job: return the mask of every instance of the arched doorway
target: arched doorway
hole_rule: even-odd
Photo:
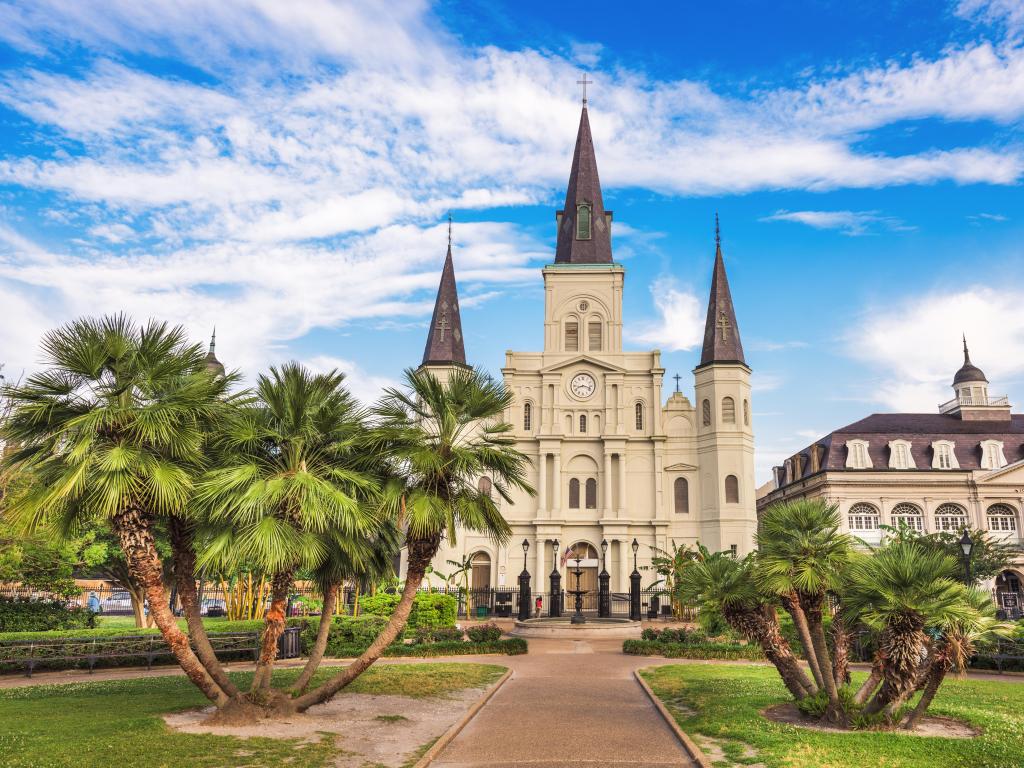
[[[1022,593],[1022,576],[1019,572],[1007,569],[1001,572],[995,579],[995,600],[997,607],[1003,614],[1006,619],[1017,620],[1024,617],[1024,593]]]
[[[489,607],[491,600],[491,557],[487,552],[479,551],[471,555],[470,562],[471,570],[470,585],[469,615],[476,615],[479,606]]]
[[[565,563],[565,578],[563,582],[563,588],[566,592],[564,605],[564,613],[569,614],[575,611],[575,596],[569,591],[578,589],[584,592],[582,610],[587,611],[596,611],[598,607],[598,573],[601,565],[599,554],[594,546],[586,542],[581,541],[569,547]],[[579,559],[579,585],[577,588],[577,555]]]

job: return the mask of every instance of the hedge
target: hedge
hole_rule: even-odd
[[[454,596],[445,594],[425,593],[417,593],[407,623],[407,628],[414,629],[421,626],[428,627],[454,626],[457,618],[458,603]],[[387,618],[391,616],[401,599],[401,595],[381,592],[374,595],[364,595],[359,598],[360,613]]]
[[[160,631],[157,627],[147,628],[123,627],[99,627],[90,629],[84,629],[24,632],[0,632],[0,641],[31,641],[44,642],[65,639],[96,639],[143,635],[159,635]],[[204,625],[208,632],[230,632],[261,631],[264,625],[264,620],[236,621],[218,620],[216,621],[205,621]],[[301,619],[289,619],[288,626],[300,625]],[[182,629],[186,628],[185,620],[181,619],[177,622]]]
[[[522,638],[510,638],[486,642],[456,641],[438,642],[422,644],[394,644],[385,649],[384,657],[428,657],[485,654],[519,655],[526,654],[528,649],[526,640]],[[330,654],[338,658],[352,658],[358,656],[364,651],[366,647],[350,646],[337,646],[338,653]]]
[[[700,660],[763,660],[764,656],[760,649],[754,646],[725,643],[715,643],[709,642],[682,644],[678,643],[663,643],[652,641],[631,639],[623,642],[623,653],[631,655],[657,655],[669,658],[678,658]]]
[[[60,601],[50,600],[30,600],[0,596],[0,632],[24,632],[77,629],[95,627],[96,615],[81,606],[70,607]]]

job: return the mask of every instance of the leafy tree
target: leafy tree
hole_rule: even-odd
[[[993,536],[989,532],[981,529],[969,529],[968,533],[973,543],[971,554],[971,575],[975,583],[991,579],[1012,565],[1017,553],[1016,546]],[[924,534],[902,523],[898,527],[880,526],[887,538],[898,540],[913,540],[928,548],[934,549],[948,556],[961,565],[957,579],[964,580],[967,576],[962,564],[963,555],[960,540],[963,532],[957,533],[947,531]]]
[[[386,490],[405,535],[407,574],[401,598],[385,629],[360,657],[321,686],[295,700],[298,710],[328,700],[374,663],[404,628],[423,577],[445,536],[454,543],[457,528],[485,533],[498,542],[506,541],[512,533],[491,495],[478,489],[478,480],[483,474],[491,478],[493,490],[509,504],[511,487],[533,492],[524,477],[528,458],[516,449],[511,425],[500,419],[513,400],[510,392],[485,374],[472,370],[455,370],[445,383],[428,371],[406,371],[406,390],[389,389],[374,410],[376,449],[390,458],[393,477]]]

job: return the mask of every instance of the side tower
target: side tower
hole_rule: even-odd
[[[756,528],[754,469],[754,447],[750,399],[750,369],[746,364],[722,254],[718,220],[716,215],[715,258],[700,365],[694,369],[697,413],[697,448],[701,487],[700,540],[712,550],[727,550],[734,547],[739,555],[745,554],[752,545]]]
[[[437,293],[420,369],[429,371],[442,382],[445,382],[453,370],[459,368],[467,368],[458,297],[452,254],[451,233],[451,220],[449,220],[448,248]]]

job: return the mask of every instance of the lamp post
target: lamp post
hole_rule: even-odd
[[[550,591],[549,614],[550,618],[557,618],[561,616],[561,600],[560,573],[558,568],[559,558],[559,542],[557,539],[553,541],[552,549],[553,553],[552,560],[553,569],[550,575]]]
[[[610,617],[610,576],[606,569],[606,555],[608,547],[608,543],[606,539],[601,540],[602,566],[599,576],[599,599],[598,606],[600,619]]]
[[[959,543],[964,556],[965,582],[968,586],[972,584],[971,563],[971,554],[973,549],[974,543],[969,534],[968,529],[965,528]]]
[[[634,568],[630,578],[630,619],[633,621],[641,621],[640,592],[641,575],[639,573],[637,565],[637,553],[640,545],[635,537],[631,545],[634,557]]]
[[[531,597],[530,582],[530,575],[527,569],[527,557],[530,545],[528,539],[524,538],[522,545],[524,556],[524,567],[519,577],[519,603],[518,620],[523,621],[528,619],[530,615],[530,601]]]

